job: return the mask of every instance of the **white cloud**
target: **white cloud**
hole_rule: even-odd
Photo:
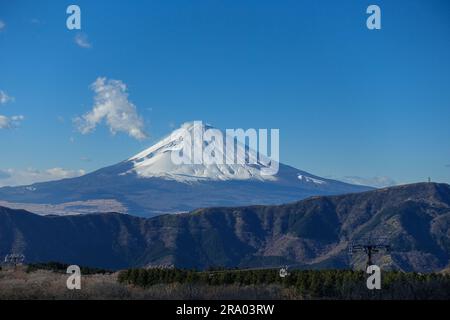
[[[87,35],[79,33],[77,35],[76,33],[74,40],[76,44],[80,47],[85,48],[87,49],[92,47],[92,45],[89,41]]]
[[[138,115],[136,107],[133,103],[128,100],[127,86],[122,81],[118,80],[108,79],[104,77],[100,77],[90,86],[95,93],[93,109],[81,117],[76,118],[75,121],[79,131],[83,134],[91,133],[104,119],[113,135],[119,132],[124,132],[136,139],[141,140],[147,137],[144,128],[144,120]]]
[[[23,120],[24,120],[24,116],[20,115],[16,116],[12,116],[10,119],[14,122],[19,122]]]
[[[0,116],[0,129],[2,129],[9,128],[10,126],[10,121],[8,117],[1,115]]]
[[[61,168],[53,168],[45,170],[39,170],[31,168],[30,168],[20,170],[18,169],[12,169],[0,170],[0,187],[7,186],[29,185],[34,183],[69,178],[80,176],[85,174],[85,170],[68,170]]]
[[[365,177],[353,176],[346,176],[338,180],[353,184],[360,185],[370,186],[378,188],[393,186],[398,184],[395,180],[389,177],[383,176],[378,176],[370,178]]]
[[[0,129],[7,129],[15,127],[25,118],[21,115],[18,115],[9,117],[0,114]],[[9,102],[13,102],[15,98],[10,96],[5,92],[1,90],[0,90],[0,106]]]
[[[13,102],[14,101],[14,97],[9,96],[7,93],[2,90],[0,90],[0,104],[5,104],[9,102]]]
[[[12,128],[17,127],[24,118],[24,117],[20,115],[18,116],[7,117],[2,115],[0,115],[0,129],[8,129]]]
[[[6,25],[4,21],[0,20],[0,33],[6,26]]]

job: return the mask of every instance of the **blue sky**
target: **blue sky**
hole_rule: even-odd
[[[0,130],[0,185],[69,176],[93,170],[125,159],[147,147],[185,121],[202,120],[220,128],[280,128],[281,161],[321,176],[371,182],[374,177],[385,184],[424,181],[430,176],[434,181],[450,183],[450,4],[446,0],[362,1],[216,1],[12,1],[0,0],[0,91],[5,99],[0,105],[0,115],[9,119],[9,125]],[[111,133],[107,123],[99,124],[89,133],[82,134],[72,120],[92,111],[95,94],[91,85],[100,77],[119,80],[128,87],[128,101],[134,104],[148,138],[138,140],[123,132]],[[82,12],[82,32],[66,29],[66,7],[71,4],[80,5]],[[382,14],[382,29],[373,31],[366,29],[366,8],[371,4],[379,4]]]

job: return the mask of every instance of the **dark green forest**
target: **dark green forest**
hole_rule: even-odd
[[[39,270],[47,270],[55,272],[66,273],[67,268],[70,266],[69,264],[57,262],[48,262],[44,263],[31,263],[26,266],[26,272],[28,273],[33,272]],[[113,273],[113,272],[105,269],[89,267],[85,266],[80,266],[80,270],[82,274],[87,275],[100,274],[104,274]]]
[[[279,270],[220,270],[201,272],[191,270],[169,269],[132,269],[119,272],[118,281],[121,283],[146,288],[159,284],[170,284],[174,283],[185,284],[201,284],[209,286],[225,286],[229,285],[248,286],[258,286],[275,285],[287,288],[295,288],[300,298],[308,299],[418,299],[422,300],[435,299],[450,299],[450,275],[431,273],[426,274],[406,273],[395,271],[387,271],[382,273],[382,290],[367,290],[366,282],[368,275],[362,271],[340,270],[292,270],[286,278],[279,277]]]

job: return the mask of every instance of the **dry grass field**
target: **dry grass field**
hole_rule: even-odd
[[[68,290],[66,286],[68,275],[45,270],[40,270],[28,273],[25,267],[16,267],[0,270],[0,300],[16,299],[14,300],[65,300],[69,299],[84,300],[102,300],[106,299],[135,300],[193,300],[198,299],[202,300],[253,299],[299,299],[294,289],[283,288],[279,286],[239,286],[235,285],[219,286],[210,286],[191,284],[167,284],[155,285],[145,289],[128,285],[124,285],[117,282],[117,274],[99,274],[82,276],[82,290]]]

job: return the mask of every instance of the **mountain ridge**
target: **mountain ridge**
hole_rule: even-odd
[[[302,268],[345,268],[365,265],[364,256],[356,256],[350,261],[347,250],[350,241],[368,236],[388,238],[392,248],[392,253],[375,260],[384,267],[421,272],[442,270],[450,264],[450,186],[446,184],[420,183],[346,195],[314,197],[284,205],[210,208],[198,209],[191,212],[174,215],[168,214],[150,218],[143,218],[116,213],[73,216],[38,216],[22,210],[18,211],[0,208],[0,254],[4,255],[13,251],[23,253],[31,262],[58,261],[96,267],[119,269],[140,266],[173,265],[182,268],[193,268],[204,269],[215,266],[231,267],[267,267],[290,265]]]

